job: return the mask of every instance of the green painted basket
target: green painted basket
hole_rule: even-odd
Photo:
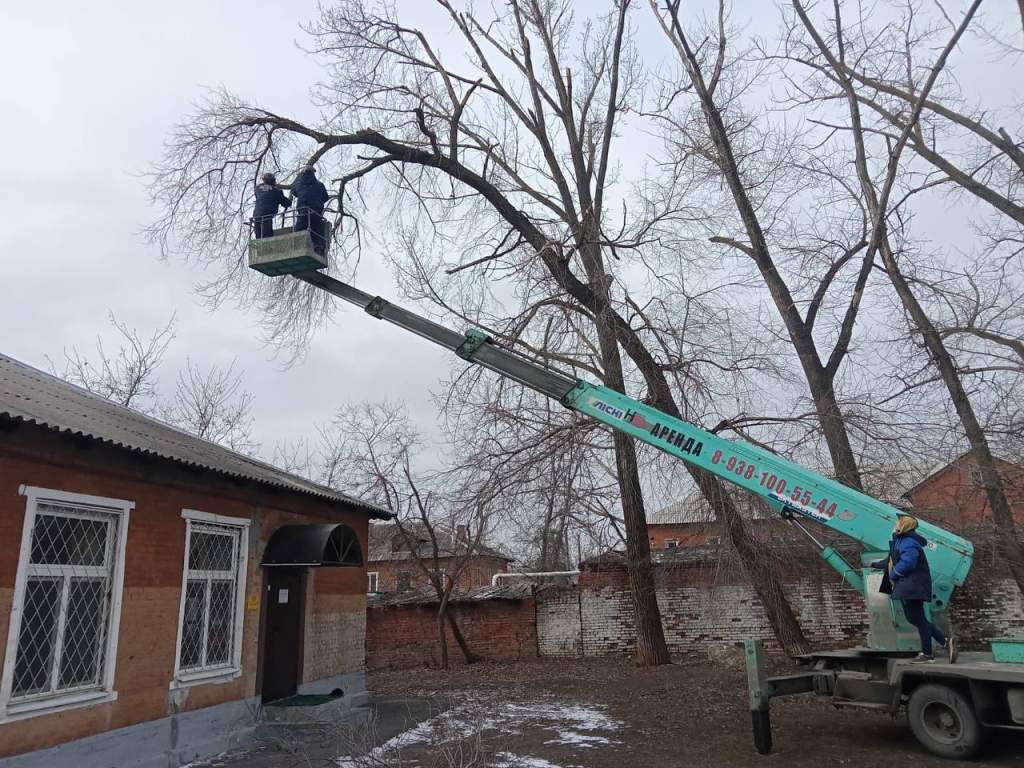
[[[1024,637],[1019,638],[994,638],[990,640],[993,658],[993,660],[997,662],[1020,663],[1024,664]]]

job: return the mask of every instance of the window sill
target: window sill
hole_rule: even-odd
[[[169,688],[175,690],[205,684],[222,684],[237,679],[241,674],[241,669],[232,667],[186,673],[179,673],[171,682]]]
[[[97,691],[93,690],[33,701],[10,704],[0,714],[0,724],[92,706],[115,701],[117,697],[117,691]]]

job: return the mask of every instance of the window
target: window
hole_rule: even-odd
[[[27,503],[0,695],[0,722],[65,708],[115,699],[113,683],[123,578],[123,564],[128,518],[133,502],[23,486]]]
[[[412,575],[408,572],[399,572],[397,575],[397,584],[396,586],[398,591],[409,591],[412,587]]]
[[[219,682],[237,677],[241,670],[241,638],[249,519],[229,518],[185,509],[182,514],[186,519],[186,543],[182,584],[175,677],[172,687],[204,682]]]
[[[373,594],[378,592],[379,583],[378,572],[367,572],[368,580],[368,586],[367,590],[368,594]]]
[[[675,549],[679,547],[679,539],[667,539],[665,542],[666,548],[671,549]]]
[[[721,536],[710,536],[707,540],[707,545],[718,546],[721,544]]]

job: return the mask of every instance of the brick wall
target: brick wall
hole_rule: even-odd
[[[908,495],[915,509],[925,518],[944,526],[970,525],[992,520],[985,491],[976,476],[977,464],[972,455],[965,455],[928,478],[910,491]],[[996,458],[996,466],[1004,484],[1015,522],[1024,525],[1024,467],[1014,465]]]
[[[439,666],[439,651],[436,604],[415,604],[411,605],[371,606],[367,612],[366,651],[366,666],[370,669]],[[537,657],[537,641],[534,599],[460,602],[452,604],[451,609],[472,653],[488,660],[516,660]],[[463,657],[451,634],[450,628],[446,627],[450,662],[455,664],[462,663]]]
[[[658,600],[667,642],[673,655],[704,654],[710,645],[738,642],[749,638],[762,639],[770,649],[776,645],[764,611],[753,590],[732,569],[713,565],[657,569]],[[578,588],[539,591],[535,597],[540,655],[553,657],[629,655],[635,652],[635,615],[624,568],[604,566],[598,570],[581,572]],[[832,571],[808,564],[802,576],[797,570],[786,574],[785,590],[808,639],[818,648],[841,647],[863,643],[867,632],[866,615],[861,595],[842,586]],[[1014,582],[992,563],[980,562],[965,587],[956,593],[950,615],[960,637],[968,645],[982,645],[991,637],[1024,633],[1024,602]]]
[[[478,601],[457,604],[455,609],[473,650],[486,658],[511,659],[531,657],[628,656],[635,652],[635,616],[624,567],[607,563],[582,571],[577,587],[546,586],[537,590],[532,601]],[[658,600],[669,650],[675,655],[706,654],[710,646],[735,643],[752,638],[762,639],[771,650],[776,644],[762,606],[737,565],[724,557],[699,557],[680,552],[684,561],[657,567]],[[835,573],[809,552],[807,557],[794,556],[780,564],[787,596],[807,637],[818,650],[863,644],[867,635],[866,612],[860,594],[842,585]],[[982,646],[992,637],[1024,634],[1024,602],[1018,589],[985,546],[981,544],[970,580],[954,597],[951,618],[960,638],[969,646]],[[435,606],[372,607],[368,612],[367,665],[372,668],[432,665],[437,663]],[[456,663],[462,659],[451,641],[451,657]]]
[[[223,477],[24,425],[13,432],[0,433],[0,665],[5,650],[26,502],[18,491],[20,484],[135,501],[127,532],[123,595],[115,673],[116,701],[38,716],[0,725],[0,756],[16,754],[180,712],[251,697],[259,693],[260,630],[261,600],[265,585],[260,559],[269,536],[283,523],[345,522],[354,528],[366,552],[367,518],[363,512],[344,513],[336,504]],[[242,642],[242,675],[230,681],[169,691],[174,670],[186,528],[181,509],[191,509],[251,520]],[[364,568],[320,569],[307,589],[306,643],[302,679],[306,681],[362,669],[366,577]]]
[[[544,657],[579,656],[581,652],[581,628],[580,593],[576,587],[547,587],[536,595],[536,626],[539,655]]]

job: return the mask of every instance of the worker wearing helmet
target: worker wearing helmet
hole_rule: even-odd
[[[264,173],[261,178],[261,183],[256,186],[253,220],[254,233],[256,238],[265,238],[273,235],[272,219],[278,212],[279,207],[287,208],[291,205],[291,201],[277,184],[275,175],[271,173]]]
[[[889,593],[892,599],[901,601],[906,620],[918,630],[922,649],[914,661],[925,662],[933,661],[933,639],[939,649],[949,646],[951,661],[955,660],[952,639],[948,644],[944,635],[927,617],[924,605],[932,600],[932,584],[930,570],[925,552],[926,539],[917,532],[918,520],[911,515],[900,515],[895,525],[891,541],[889,559],[872,562],[872,567],[886,570],[880,591]]]
[[[326,245],[326,222],[323,217],[324,207],[329,198],[326,188],[316,177],[315,169],[311,166],[307,166],[299,174],[292,186],[292,195],[296,203],[296,217],[295,230],[299,231],[310,228],[315,252],[323,256]]]

